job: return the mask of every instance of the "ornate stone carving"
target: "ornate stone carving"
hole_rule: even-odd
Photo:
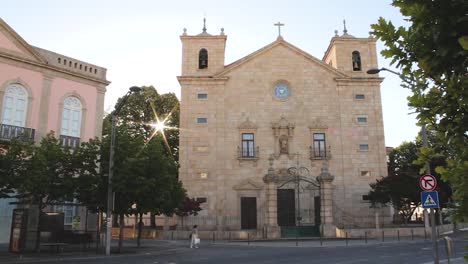
[[[289,152],[288,137],[285,135],[284,135],[279,138],[280,154],[288,154]]]
[[[251,121],[250,121],[248,117],[247,117],[246,121],[243,122],[237,127],[241,130],[253,130],[257,129],[257,126]]]
[[[311,122],[313,123],[308,127],[311,129],[327,129],[328,127],[328,125],[321,119],[323,118],[318,117],[314,119],[315,120]]]

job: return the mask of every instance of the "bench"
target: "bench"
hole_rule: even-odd
[[[53,242],[51,243],[41,243],[40,246],[49,247],[51,252],[54,252],[53,248],[54,249],[55,247],[55,252],[59,253],[63,252],[64,246],[65,248],[68,244],[69,243]]]

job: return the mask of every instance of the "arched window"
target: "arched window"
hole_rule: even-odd
[[[77,97],[71,96],[65,99],[63,104],[63,108],[61,124],[61,135],[69,136],[74,137],[80,137],[82,108],[82,105],[80,101]]]
[[[353,71],[361,71],[361,60],[360,53],[357,51],[353,51],[352,54],[352,61]]]
[[[5,95],[3,99],[2,120],[1,120],[3,124],[16,126],[23,127],[25,126],[27,105],[28,103],[28,94],[25,88],[18,84],[12,84],[7,87],[5,91]]]
[[[199,69],[204,69],[208,67],[208,51],[204,48],[199,51]]]

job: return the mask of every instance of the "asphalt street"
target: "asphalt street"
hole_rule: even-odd
[[[407,263],[415,264],[432,263],[432,245],[430,241],[411,241],[380,243],[375,241],[368,244],[356,243],[351,243],[347,246],[341,241],[329,242],[324,246],[320,246],[317,241],[301,241],[297,247],[294,241],[275,241],[251,242],[248,246],[247,242],[219,242],[214,244],[207,241],[197,249],[190,249],[186,241],[156,241],[146,240],[143,247],[134,252],[130,251],[125,254],[114,254],[110,257],[101,255],[89,256],[58,256],[54,258],[40,259],[26,259],[11,261],[6,263],[114,263],[171,264],[214,263],[219,264],[242,263],[269,264],[278,263],[287,264],[324,263],[329,264],[334,263],[338,264],[371,263],[387,264],[394,263],[402,264]],[[466,238],[459,238],[455,244],[455,253],[450,263],[463,263],[463,246],[468,244]],[[439,246],[441,263],[447,263],[444,244]]]

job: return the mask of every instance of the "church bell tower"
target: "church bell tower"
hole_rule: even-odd
[[[206,19],[204,19],[203,32],[197,35],[188,35],[186,29],[184,29],[184,33],[180,36],[182,43],[182,69],[181,76],[211,76],[218,72],[222,71],[224,69],[225,49],[226,41],[227,37],[224,33],[224,29],[222,27],[219,35],[212,35],[207,33],[206,24]]]
[[[322,60],[327,64],[336,69],[350,75],[352,77],[369,77],[366,72],[369,68],[377,68],[376,40],[371,35],[367,38],[357,38],[352,35],[348,34],[345,21],[343,21],[344,27],[342,36],[338,35],[338,31],[335,31],[335,36],[332,38],[328,48]]]

